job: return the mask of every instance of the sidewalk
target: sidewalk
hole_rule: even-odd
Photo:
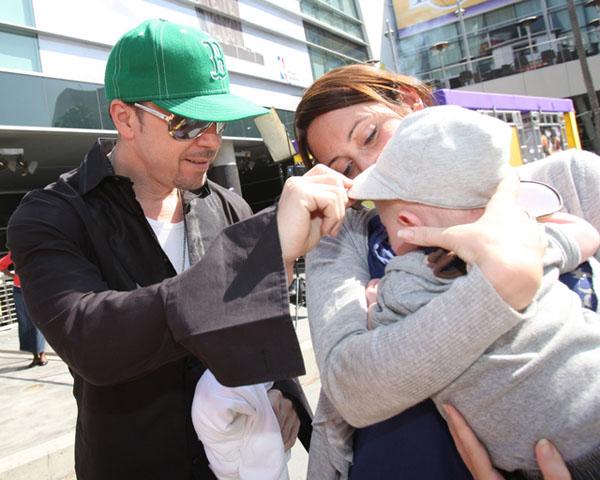
[[[72,392],[72,378],[66,366],[52,350],[48,348],[49,363],[44,367],[27,368],[32,358],[31,354],[18,351],[17,325],[0,329],[0,480],[75,480],[73,469],[73,450],[76,407]],[[304,357],[307,373],[300,379],[313,410],[316,406],[320,384],[311,344],[306,309],[302,308],[299,313],[296,329]],[[289,467],[291,480],[305,480],[308,456],[298,441],[293,449]],[[292,318],[296,316],[291,308]]]

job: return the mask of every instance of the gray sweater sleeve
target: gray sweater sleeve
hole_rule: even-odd
[[[600,231],[600,206],[598,200],[600,189],[600,157],[590,152],[572,149],[549,156],[545,159],[518,168],[520,178],[541,181],[549,184],[558,190],[563,197],[564,205],[563,210],[586,220]],[[600,250],[594,255],[600,261]]]
[[[367,222],[371,212],[350,212],[337,238],[327,237],[307,256],[308,310],[312,337],[323,390],[340,414],[353,426],[362,427],[390,418],[428,397],[428,393],[439,390],[454,380],[498,338],[525,318],[529,318],[534,305],[521,314],[515,311],[502,300],[477,267],[473,268],[467,277],[456,282],[448,291],[402,321],[368,331],[366,321],[365,285],[370,278],[367,261]],[[422,349],[424,343],[440,346],[434,351]],[[407,346],[401,352],[397,345]],[[439,367],[431,370],[431,364]]]

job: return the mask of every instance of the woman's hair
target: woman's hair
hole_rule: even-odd
[[[328,72],[313,83],[305,92],[297,108],[295,115],[295,127],[299,153],[307,167],[312,166],[307,139],[307,130],[314,119],[325,113],[353,105],[368,102],[379,102],[387,105],[391,108],[395,108],[404,104],[404,94],[408,92],[419,97],[425,105],[432,105],[434,101],[430,88],[416,78],[378,69],[369,65],[355,64],[337,68]]]

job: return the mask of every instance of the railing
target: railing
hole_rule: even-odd
[[[0,328],[17,322],[17,316],[13,298],[13,283],[9,276],[0,276]]]
[[[518,39],[511,43],[506,42],[499,46],[491,46],[487,54],[471,59],[472,70],[469,70],[465,59],[459,62],[450,64],[421,73],[419,77],[435,88],[455,88],[541,68],[551,65],[576,60],[578,56],[573,40],[569,35],[565,35],[545,42],[536,41],[530,45],[521,46],[524,39]],[[587,29],[587,35],[584,35],[584,46],[587,56],[592,56],[600,53],[600,33],[594,28]],[[515,45],[520,45],[516,49]]]

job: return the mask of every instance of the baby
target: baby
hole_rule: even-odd
[[[533,453],[536,441],[543,437],[551,440],[563,454],[574,478],[600,478],[600,320],[595,313],[582,307],[579,297],[558,281],[559,273],[571,270],[599,248],[600,236],[592,226],[577,218],[561,214],[558,223],[544,223],[549,244],[544,259],[544,279],[534,301],[522,314],[523,320],[499,339],[463,372],[455,372],[453,379],[441,390],[427,392],[443,414],[442,404],[449,403],[458,408],[487,447],[495,465],[508,472],[515,472],[511,478],[541,478]],[[405,118],[376,163],[356,178],[349,197],[374,200],[396,256],[392,258],[377,289],[377,303],[369,309],[370,328],[377,328],[398,321],[433,300],[448,288],[461,288],[461,277],[466,271],[456,260],[446,267],[440,256],[451,258],[451,253],[423,249],[401,241],[396,233],[405,227],[415,226],[447,227],[476,221],[509,168],[512,129],[500,120],[455,106],[440,106],[424,109]],[[521,182],[520,203],[525,207],[554,193],[546,185]],[[435,334],[435,325],[429,325],[431,344],[419,347],[433,349],[444,348],[443,340]],[[443,304],[439,304],[439,322],[445,321]],[[398,349],[413,348],[410,337]],[[433,363],[422,367],[424,371],[442,367]]]

